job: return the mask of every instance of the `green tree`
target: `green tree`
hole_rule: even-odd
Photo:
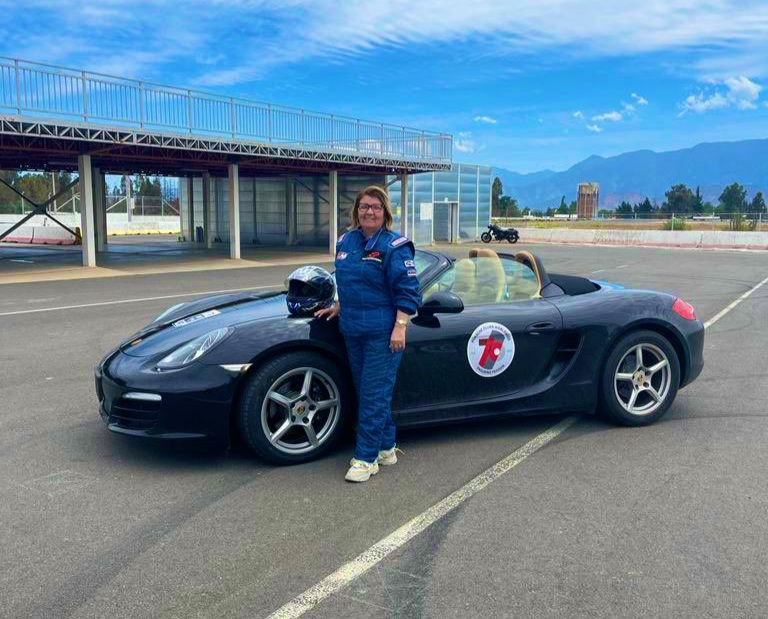
[[[634,208],[634,212],[637,214],[647,214],[652,213],[654,209],[648,197],[646,197],[642,202],[637,204]]]
[[[601,218],[608,218],[610,217],[612,213],[610,210],[606,209],[600,209],[598,212],[598,217]]]
[[[665,201],[662,205],[662,212],[671,213],[687,213],[692,212],[694,201],[694,193],[684,184],[673,185],[669,191],[665,192]]]
[[[501,180],[499,177],[495,177],[492,186],[492,211],[497,212],[499,208],[500,199],[503,194],[503,185]]]
[[[572,200],[568,207],[568,210],[569,214],[576,214],[578,209],[578,204],[576,200]]]
[[[719,204],[718,211],[722,213],[743,213],[747,210],[746,190],[740,183],[733,183],[724,189],[719,198]]]
[[[531,209],[529,207],[525,207],[522,211],[522,216],[527,216],[531,213]]]
[[[693,198],[692,206],[692,212],[696,214],[702,214],[704,211],[704,205],[699,186],[696,187],[696,192]]]
[[[766,213],[766,204],[762,192],[757,192],[750,203],[748,208],[748,212],[756,214]]]
[[[501,196],[499,203],[499,211],[502,217],[520,217],[521,215],[516,199],[509,196]]]
[[[553,217],[556,211],[553,207],[551,207],[546,210],[546,216],[548,217]]]
[[[623,216],[631,215],[633,213],[633,209],[632,205],[625,201],[622,201],[620,205],[616,207],[616,214]]]
[[[562,195],[560,204],[557,210],[558,215],[559,214],[568,214],[568,207],[565,201],[565,196],[563,196]]]

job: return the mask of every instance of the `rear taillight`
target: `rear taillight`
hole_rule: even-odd
[[[693,321],[697,319],[695,311],[692,305],[678,298],[673,305],[673,311],[684,319]]]

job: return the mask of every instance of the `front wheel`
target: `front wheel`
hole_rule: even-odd
[[[599,410],[612,421],[627,426],[641,426],[653,423],[665,414],[675,399],[680,381],[680,366],[676,351],[668,340],[656,332],[643,330],[630,333],[622,337],[611,349],[601,375],[599,399]]]
[[[490,243],[491,239],[492,238],[490,233],[488,232],[483,232],[480,237],[483,243]]]
[[[346,376],[336,364],[322,355],[312,352],[289,352],[281,355],[263,365],[249,377],[240,402],[238,414],[238,426],[243,440],[254,453],[263,459],[276,464],[294,464],[316,459],[329,450],[343,433],[351,408],[350,397],[351,391]]]

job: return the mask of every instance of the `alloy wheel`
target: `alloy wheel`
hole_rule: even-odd
[[[654,413],[664,402],[670,390],[671,380],[671,370],[668,356],[658,347],[648,343],[640,343],[629,349],[623,356],[619,362],[614,373],[614,389],[616,397],[621,406],[631,415],[644,416]]]
[[[269,388],[262,403],[261,421],[264,434],[272,446],[278,450],[290,454],[303,454],[316,450],[331,437],[339,419],[341,398],[338,387],[326,373],[316,368],[300,367],[287,372],[275,380]]]

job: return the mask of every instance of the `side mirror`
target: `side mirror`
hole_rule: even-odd
[[[459,313],[463,311],[464,307],[463,301],[454,293],[447,291],[441,291],[430,296],[422,305],[419,309],[419,314],[429,316],[439,313]]]

